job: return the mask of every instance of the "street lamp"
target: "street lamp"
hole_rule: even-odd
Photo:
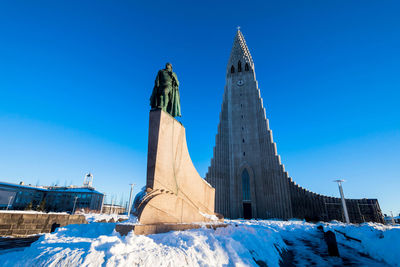
[[[9,200],[6,210],[8,210],[11,202],[13,198],[13,196],[11,196],[10,195]]]
[[[395,223],[395,221],[393,216],[393,212],[391,211],[390,210],[391,214],[391,219],[393,226]]]
[[[76,204],[76,202],[78,198],[79,197],[75,196],[74,204],[72,214],[76,213],[75,212]]]
[[[347,224],[351,223],[350,222],[348,213],[347,208],[343,191],[342,184],[346,180],[335,180],[333,181],[338,183],[339,190],[341,197],[342,204],[345,218]]]
[[[114,206],[114,197],[112,197],[111,200],[111,205],[109,214],[112,214]]]
[[[103,213],[103,208],[104,202],[106,195],[106,193],[104,193],[101,204],[100,213]]]
[[[128,209],[128,214],[127,212],[128,218],[130,217],[130,213],[132,204],[132,197],[133,189],[135,185],[136,184],[130,184],[131,187],[129,200]]]

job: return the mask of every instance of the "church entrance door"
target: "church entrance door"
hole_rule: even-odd
[[[250,219],[252,218],[252,214],[251,203],[249,202],[243,202],[243,218],[246,219]]]

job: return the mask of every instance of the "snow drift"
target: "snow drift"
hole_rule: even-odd
[[[185,231],[145,236],[140,236],[132,234],[122,237],[114,231],[115,223],[98,223],[94,222],[84,225],[70,225],[58,229],[53,233],[43,235],[40,239],[24,250],[11,252],[0,255],[1,266],[156,266],[278,266],[281,259],[281,252],[289,249],[298,250],[291,253],[299,266],[313,262],[319,266],[328,266],[332,263],[339,264],[340,259],[333,260],[321,258],[311,250],[307,251],[296,241],[318,242],[321,247],[324,243],[318,238],[317,225],[299,221],[293,221],[253,220],[249,221],[239,220],[227,220],[228,227],[214,230],[203,228]],[[400,236],[400,226],[384,226],[379,224],[347,225],[339,223],[322,224],[326,230],[338,230],[363,241],[361,243],[348,240],[341,234],[336,234],[338,241],[344,244],[343,249],[354,249],[370,255],[372,261],[385,266],[399,266]]]

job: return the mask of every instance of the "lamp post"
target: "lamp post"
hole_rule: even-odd
[[[136,184],[130,184],[131,187],[129,200],[128,209],[128,213],[127,211],[128,218],[130,217],[130,213],[132,204],[132,197],[133,189],[135,185]]]
[[[79,197],[75,196],[74,204],[72,214],[76,213],[75,212],[76,204],[76,202],[78,198]]]
[[[100,214],[104,212],[103,211],[104,200],[106,196],[106,193],[104,193],[101,204],[100,213]]]
[[[13,196],[10,196],[9,199],[8,204],[6,210],[8,210],[11,202],[13,198]]]
[[[109,214],[113,214],[113,210],[114,206],[113,208],[114,204],[114,198],[112,197],[111,201],[111,205]]]
[[[350,222],[347,208],[344,195],[342,186],[342,182],[345,182],[345,180],[335,180],[333,181],[338,183],[339,190],[341,197],[342,204],[345,218],[347,224],[351,223]]]
[[[391,219],[393,226],[395,223],[395,221],[393,216],[393,212],[391,211],[390,210],[391,214]]]

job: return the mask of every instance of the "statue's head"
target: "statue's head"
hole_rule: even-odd
[[[171,71],[172,71],[172,64],[168,62],[167,64],[166,62],[166,68],[165,66],[166,70]]]

